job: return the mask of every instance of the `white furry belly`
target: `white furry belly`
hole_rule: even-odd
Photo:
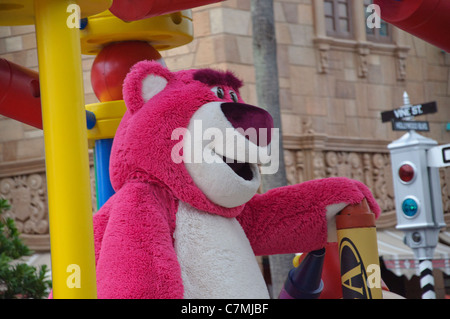
[[[269,298],[266,286],[252,249],[246,236],[238,221],[234,218],[227,218],[202,212],[185,203],[180,202],[176,216],[176,229],[174,233],[176,254],[180,264],[184,288],[184,298]]]

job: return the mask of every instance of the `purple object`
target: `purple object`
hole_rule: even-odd
[[[322,272],[325,253],[325,248],[324,248],[310,252],[300,264],[297,268],[293,268],[289,273],[284,286],[280,292],[279,299],[318,299],[323,289]]]

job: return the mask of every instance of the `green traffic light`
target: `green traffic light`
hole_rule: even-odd
[[[417,214],[419,208],[417,203],[414,199],[410,198],[406,198],[403,202],[402,205],[402,209],[404,214],[409,217],[412,217]]]

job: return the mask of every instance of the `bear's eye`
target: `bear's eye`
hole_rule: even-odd
[[[224,95],[224,91],[222,87],[215,87],[211,89],[215,94],[218,98],[223,99],[225,94]]]
[[[232,100],[236,103],[238,102],[238,98],[237,95],[234,91],[230,91],[229,93],[231,97]]]

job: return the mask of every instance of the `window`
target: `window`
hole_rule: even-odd
[[[389,43],[392,42],[392,30],[391,26],[387,23],[381,19],[380,24],[380,28],[374,27],[376,28],[369,28],[366,22],[366,38],[368,41],[379,42]],[[373,4],[373,0],[364,0],[365,20],[367,20],[368,16],[372,14],[371,10],[370,9],[368,13],[367,11],[367,7],[371,4]]]
[[[325,23],[327,35],[345,38],[350,38],[353,33],[352,19],[351,8],[347,0],[324,0],[324,5]]]
[[[397,81],[404,81],[406,72],[405,63],[409,49],[401,32],[396,28],[382,20],[374,20],[381,23],[373,28],[369,28],[367,22],[367,18],[375,12],[371,10],[367,11],[369,5],[373,4],[373,0],[312,0],[314,7],[314,11],[315,33],[314,42],[318,52],[318,71],[321,73],[329,73],[329,52],[335,50],[354,51],[358,57],[358,77],[363,78],[367,77],[368,67],[368,62],[367,57],[371,54],[391,54],[396,60]],[[370,17],[369,21],[374,17]]]

